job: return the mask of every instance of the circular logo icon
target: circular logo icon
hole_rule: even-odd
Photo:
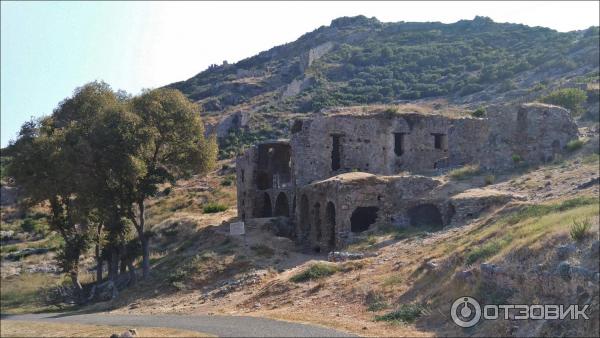
[[[465,328],[471,327],[477,324],[481,318],[481,308],[479,302],[475,299],[471,297],[461,297],[456,299],[452,305],[451,312],[451,316],[454,322],[458,325]]]

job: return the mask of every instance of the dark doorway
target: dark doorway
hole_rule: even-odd
[[[419,227],[424,228],[435,230],[439,230],[443,228],[443,223],[442,216],[439,210],[436,205],[430,204],[422,204],[414,207],[408,210],[408,215],[410,220],[410,224],[415,227]]]
[[[272,207],[270,198],[268,194],[266,193],[263,194],[263,199],[262,212],[260,217],[271,217],[272,215]]]
[[[404,151],[404,145],[405,133],[394,133],[394,151],[397,156],[399,156],[403,155]]]
[[[340,141],[341,135],[332,135],[332,142],[331,163],[331,167],[332,171],[335,171],[340,169],[341,165],[341,149]]]
[[[300,199],[299,212],[299,222],[301,234],[299,235],[302,237],[306,237],[310,230],[309,215],[309,203],[308,199],[306,195],[302,195]]]
[[[446,142],[447,144],[446,136],[445,134],[435,133],[431,134],[434,136],[434,148],[436,149],[445,150],[447,147]]]
[[[336,234],[335,229],[336,231],[336,225],[335,206],[332,202],[328,202],[326,208],[326,224],[329,237],[328,240],[328,245],[331,249],[335,247]]]
[[[376,221],[377,217],[378,207],[357,207],[353,212],[350,219],[351,223],[351,231],[356,233],[364,231],[368,229],[370,225]]]
[[[289,206],[288,199],[285,193],[281,192],[279,194],[276,199],[275,206],[275,216],[280,216],[289,217]]]

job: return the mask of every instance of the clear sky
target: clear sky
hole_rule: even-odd
[[[333,18],[363,14],[385,22],[398,21],[438,21],[449,23],[464,19],[472,19],[477,15],[488,16],[497,22],[510,22],[549,27],[559,31],[580,30],[599,23],[599,1],[577,2],[348,2],[168,2],[1,2],[1,146],[6,146],[9,140],[14,138],[21,124],[34,116],[48,115],[62,99],[70,95],[76,87],[93,80],[104,80],[115,89],[123,89],[136,95],[143,88],[153,88],[189,78],[203,70],[212,63],[235,62],[277,45],[293,41],[301,35],[331,22]]]

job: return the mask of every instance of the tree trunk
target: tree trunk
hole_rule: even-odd
[[[81,284],[78,279],[78,269],[76,268],[69,272],[70,277],[72,282],[77,303],[81,302],[83,298],[83,289]]]
[[[119,274],[122,275],[126,274],[127,270],[126,258],[121,258],[120,265],[120,270]]]
[[[95,258],[97,263],[96,272],[96,280],[99,285],[102,281],[103,267],[103,261],[101,255],[101,237],[102,225],[98,225],[97,234],[98,235],[96,244],[95,253]]]
[[[143,278],[145,279],[149,277],[150,267],[150,263],[149,242],[149,238],[144,234],[142,234],[142,242],[143,258],[142,262],[143,272]]]
[[[150,261],[149,242],[149,238],[145,232],[145,210],[144,201],[142,200],[138,202],[139,212],[138,233],[140,240],[142,248],[142,264],[143,278],[145,279],[149,277],[150,269]]]
[[[113,282],[117,280],[118,274],[118,270],[119,256],[117,251],[116,248],[112,248],[111,251],[111,255],[109,267],[109,279],[113,281]]]
[[[137,282],[137,278],[135,270],[135,266],[134,268],[133,263],[130,259],[127,263],[128,268],[130,277],[130,286],[132,286],[136,284]]]

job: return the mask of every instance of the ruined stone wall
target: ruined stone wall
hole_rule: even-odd
[[[238,213],[242,219],[278,216],[289,217],[293,211],[294,189],[291,162],[291,152],[289,144],[284,141],[275,141],[262,143],[250,149],[236,159]]]
[[[439,210],[442,226],[450,221],[445,219],[445,207],[444,200],[430,197],[427,193],[441,183],[437,180],[421,176],[377,176],[365,173],[349,173],[339,175],[329,179],[298,188],[296,210],[295,214],[296,234],[298,241],[309,246],[314,250],[328,250],[341,247],[353,240],[353,238],[364,231],[371,230],[378,225],[385,224],[401,227],[410,225],[408,210],[416,206],[430,204]],[[365,213],[367,219],[360,219],[361,212]],[[369,220],[369,213],[374,213],[375,218]]]
[[[484,167],[493,168],[502,168],[514,166],[513,155],[530,164],[552,161],[558,157],[569,141],[577,138],[578,134],[577,126],[566,109],[560,107],[538,103],[525,104],[497,107],[491,108],[488,113],[488,130],[487,155],[482,157],[480,162]]]
[[[297,185],[302,185],[348,171],[359,171],[385,175],[392,175],[402,171],[420,171],[443,167],[452,164],[466,162],[476,158],[485,140],[485,122],[480,119],[461,118],[455,119],[437,115],[396,114],[373,116],[320,116],[304,122],[301,129],[292,135],[293,157],[308,165],[297,166],[295,174]],[[332,164],[335,138],[339,144],[339,168]]]

